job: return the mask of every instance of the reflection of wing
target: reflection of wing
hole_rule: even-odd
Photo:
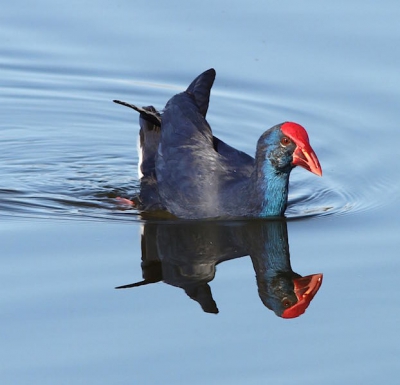
[[[172,224],[157,224],[157,242],[160,258],[170,260],[177,265],[191,265],[196,264],[211,265],[215,265],[223,261],[249,255],[243,242],[243,225],[239,222],[235,222],[234,226],[230,226],[230,222],[210,221],[179,221]]]
[[[286,221],[282,220],[273,221],[252,220],[248,221],[191,221],[149,222],[145,223],[142,238],[142,257],[143,281],[119,288],[135,287],[162,280],[166,283],[183,289],[189,297],[198,302],[205,312],[217,313],[218,309],[213,299],[209,283],[215,277],[217,264],[235,258],[250,255],[254,266],[260,298],[265,305],[279,316],[285,318],[297,317],[303,313],[321,286],[323,274],[318,274],[302,277],[291,269]]]
[[[241,257],[247,254],[236,241],[242,239],[238,231],[242,232],[240,227],[231,228],[216,222],[205,221],[207,222],[188,222],[169,224],[158,224],[157,229],[157,248],[159,252],[159,257],[162,261],[164,282],[174,286],[182,288],[189,297],[199,303],[204,312],[218,314],[218,308],[212,296],[211,287],[207,284],[214,279],[216,272],[216,265],[225,260]]]
[[[143,281],[116,287],[120,288],[129,288],[136,287],[162,280],[169,285],[182,288],[189,297],[199,303],[204,311],[208,313],[218,313],[218,308],[212,296],[211,287],[207,284],[215,278],[216,266],[220,262],[246,255],[246,251],[236,242],[241,239],[242,226],[227,226],[222,222],[199,222],[174,222],[166,223],[160,222],[156,223],[148,222],[144,225],[144,229],[142,237],[142,261]]]

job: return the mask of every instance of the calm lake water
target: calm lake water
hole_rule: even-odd
[[[206,1],[195,3],[173,0],[165,4],[155,1],[72,1],[62,4],[40,0],[34,4],[18,0],[2,5],[0,39],[0,162],[2,166],[0,187],[1,317],[0,383],[5,384],[326,384],[397,384],[400,373],[400,300],[396,293],[400,264],[398,254],[400,173],[398,164],[400,79],[400,6],[397,1],[277,2]],[[295,121],[305,126],[324,170],[322,179],[297,168],[292,174],[287,220],[276,222],[168,223],[143,220],[137,212],[117,204],[115,196],[130,196],[138,189],[136,140],[138,133],[138,117],[135,112],[112,103],[113,98],[161,109],[172,95],[185,89],[194,77],[212,66],[218,71],[207,118],[217,136],[234,146],[253,155],[257,139],[264,130],[282,121]],[[286,277],[323,274],[323,282],[304,315],[284,320],[276,306],[270,273],[283,269]],[[120,291],[113,287],[143,281],[147,284]]]

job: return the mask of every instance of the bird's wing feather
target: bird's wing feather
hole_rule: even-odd
[[[210,91],[215,80],[216,74],[215,70],[212,68],[204,72],[194,79],[187,89],[186,92],[189,94],[193,95],[194,98],[199,110],[200,114],[204,117],[206,116],[209,104],[210,95]]]
[[[245,176],[249,177],[253,171],[255,162],[254,158],[247,154],[232,147],[224,142],[218,138],[214,136],[213,139],[214,148],[221,156],[227,168],[233,172],[238,173],[237,175]]]
[[[156,171],[160,195],[168,210],[178,216],[188,217],[190,211],[195,215],[208,215],[216,209],[218,193],[218,177],[223,171],[220,157],[214,149],[212,132],[210,127],[200,111],[193,96],[186,92],[174,96],[168,103],[162,117],[161,137],[156,160]]]

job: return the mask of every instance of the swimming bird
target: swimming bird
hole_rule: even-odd
[[[265,131],[258,140],[254,158],[247,154],[232,147],[213,135],[211,128],[206,119],[211,89],[215,79],[216,73],[214,69],[210,69],[197,76],[185,91],[174,96],[170,99],[161,113],[151,106],[142,108],[117,100],[113,101],[132,108],[140,113],[140,139],[141,161],[139,165],[141,176],[141,186],[140,193],[133,201],[138,209],[145,212],[165,211],[178,218],[193,219],[224,217],[270,217],[283,216],[287,205],[288,195],[289,176],[292,169],[298,165],[319,176],[323,173],[318,159],[310,144],[307,132],[301,125],[293,122],[280,123]]]

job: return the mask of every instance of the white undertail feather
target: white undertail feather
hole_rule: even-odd
[[[143,159],[142,147],[140,144],[140,136],[138,136],[137,143],[137,149],[139,158],[138,165],[138,177],[139,181],[143,176],[143,174],[141,171],[141,167]]]

